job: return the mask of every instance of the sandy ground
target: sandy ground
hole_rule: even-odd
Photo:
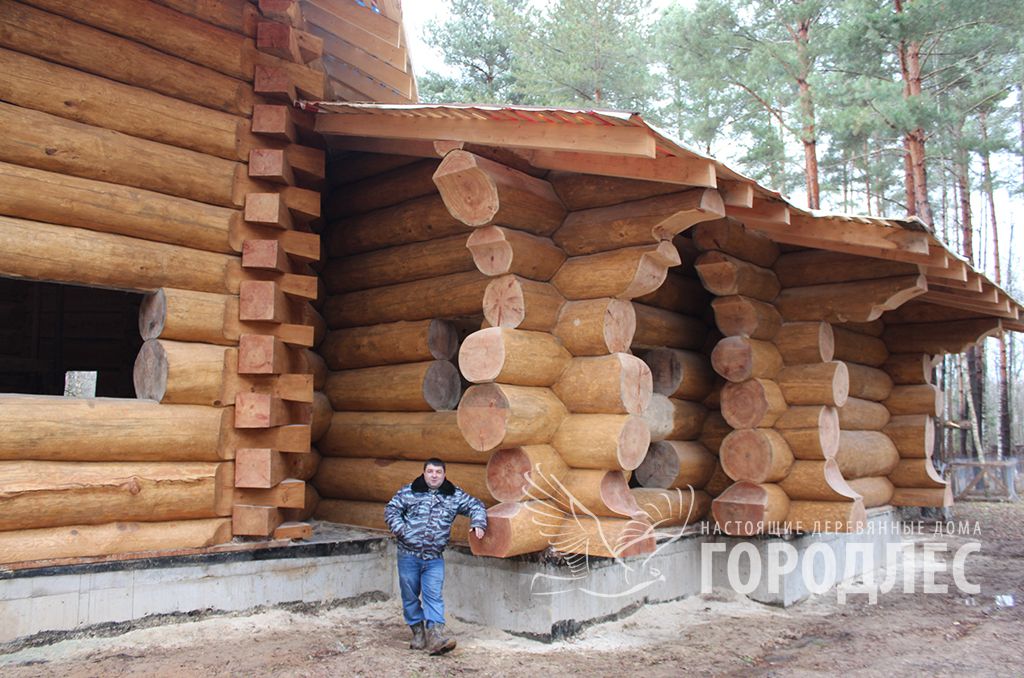
[[[956,521],[978,521],[981,534],[934,536],[929,528],[922,539],[948,543],[951,555],[962,544],[978,540],[982,550],[967,560],[966,578],[982,587],[976,596],[959,592],[949,574],[938,574],[935,582],[949,584],[947,593],[922,594],[919,574],[916,593],[895,592],[881,595],[875,605],[859,594],[841,605],[834,590],[785,609],[764,606],[737,595],[716,594],[645,607],[623,619],[588,628],[572,640],[546,644],[451,620],[450,627],[459,637],[459,647],[446,657],[434,658],[407,649],[408,637],[396,600],[301,612],[276,609],[254,614],[214,617],[134,630],[115,637],[82,637],[0,655],[0,675],[5,676],[282,676],[524,676],[551,675],[624,676],[732,675],[759,676],[1024,675],[1024,505],[966,504],[955,507]]]

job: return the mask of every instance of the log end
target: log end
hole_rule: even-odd
[[[679,458],[674,449],[669,443],[663,441],[651,443],[643,462],[634,470],[634,477],[642,488],[668,488],[678,475],[680,467]]]
[[[749,340],[743,336],[726,336],[717,343],[711,354],[712,365],[716,372],[727,380],[736,383],[745,381],[753,376],[753,356],[752,347]]]
[[[740,383],[728,383],[722,388],[721,403],[721,413],[729,425],[735,429],[742,429],[755,428],[768,415],[770,407],[768,399],[768,395],[762,382],[754,378]]]
[[[493,327],[477,331],[467,337],[459,350],[459,368],[466,379],[473,383],[482,383],[491,382],[497,379],[504,365],[506,357],[501,327]]]
[[[630,490],[626,478],[622,472],[615,470],[607,472],[601,480],[600,491],[602,500],[607,508],[629,518],[635,516],[642,511]]]
[[[634,470],[641,464],[647,452],[651,439],[651,434],[648,424],[643,418],[636,416],[629,416],[619,433],[617,457],[621,468],[625,470]]]
[[[477,159],[473,154],[462,150],[455,150],[448,153],[438,167],[433,176],[433,180],[439,191],[446,207],[453,216],[464,224],[474,227],[488,225],[500,209],[500,201],[497,188],[492,178],[478,166]]]
[[[655,348],[643,353],[643,359],[650,369],[652,376],[652,388],[654,393],[669,396],[673,396],[683,380],[683,365],[674,350],[665,348]]]
[[[475,265],[480,272],[488,276],[496,276],[505,274],[510,272],[514,255],[513,248],[506,238],[504,231],[496,226],[487,226],[476,230],[468,238],[466,245],[471,252]]]
[[[438,319],[432,319],[429,324],[427,334],[428,349],[433,357],[438,360],[449,360],[454,357],[459,346],[459,337],[457,328],[450,322]]]
[[[167,304],[165,291],[161,289],[145,296],[141,302],[139,314],[139,329],[141,337],[145,340],[156,339],[163,333],[166,321]]]
[[[495,499],[500,502],[516,502],[522,500],[531,486],[527,475],[532,471],[529,456],[519,447],[496,450],[488,461],[486,471],[486,482],[488,490]]]
[[[492,450],[500,444],[505,437],[510,413],[510,403],[500,388],[494,384],[482,384],[469,387],[464,394],[458,407],[457,418],[458,427],[469,445],[474,449],[480,451]]]
[[[513,543],[513,527],[512,522],[520,511],[525,510],[520,503],[506,502],[490,507],[487,511],[487,527],[483,539],[479,539],[470,532],[469,541],[470,548],[473,555],[505,558],[512,555],[511,550]]]
[[[761,483],[769,481],[772,469],[772,448],[763,431],[756,429],[744,429],[731,432],[723,440],[720,450],[720,459],[724,472],[734,480]]]
[[[458,369],[448,360],[436,360],[428,368],[423,378],[422,391],[425,402],[435,411],[453,410],[458,405],[461,393],[461,380]]]
[[[516,328],[523,322],[526,316],[525,296],[520,281],[513,275],[505,275],[490,282],[486,288],[483,301],[483,309],[485,318],[492,327],[501,327]]]
[[[618,299],[613,299],[609,302],[604,314],[603,335],[605,343],[610,353],[625,352],[629,350],[636,330],[636,316],[634,306],[630,302]]]
[[[621,401],[626,412],[631,414],[642,415],[650,404],[653,392],[652,374],[650,368],[642,360],[628,353],[617,353],[620,364],[619,383]]]
[[[169,361],[165,349],[159,340],[151,339],[144,342],[135,361],[133,372],[133,381],[137,398],[153,400],[160,402],[166,393],[169,365]]]

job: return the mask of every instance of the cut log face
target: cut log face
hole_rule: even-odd
[[[604,253],[568,258],[551,280],[562,295],[571,300],[592,299],[602,297],[612,297],[628,300],[647,294],[657,289],[664,281],[669,267],[681,264],[677,249],[669,242],[662,242],[658,245],[625,248]]]
[[[464,377],[472,383],[497,382],[529,386],[549,386],[555,383],[572,360],[571,356],[562,346],[558,339],[547,333],[494,327],[477,331],[465,339],[459,352],[459,367]]]
[[[692,238],[697,248],[704,251],[716,250],[762,267],[771,267],[779,256],[778,246],[770,239],[760,234],[749,231],[738,221],[729,217],[703,223],[693,229]]]
[[[226,380],[235,378],[228,374],[228,359],[237,360],[236,351],[221,346],[160,340],[151,340],[144,343],[136,359],[133,372],[133,380],[137,397],[168,403],[208,405],[221,406],[233,402],[234,393],[228,394],[231,384]]]
[[[331,372],[324,389],[335,411],[353,410],[360,411],[422,411],[455,409],[461,394],[461,383],[458,371],[449,361],[428,361],[423,362]]]
[[[702,444],[695,441],[660,441],[651,444],[644,460],[634,473],[637,482],[644,488],[682,488],[701,489],[706,485],[717,467],[717,458]]]
[[[780,285],[773,271],[735,258],[718,251],[710,251],[701,254],[695,263],[696,270],[706,289],[719,296],[742,295],[770,303],[779,293]]]
[[[719,527],[727,534],[735,536],[751,536],[781,525],[789,510],[790,500],[783,490],[774,484],[759,484],[743,481],[734,484],[716,497],[712,504],[712,514]]]
[[[454,325],[444,320],[432,319],[419,321],[406,321],[339,330],[329,332],[319,350],[332,370],[340,370],[434,360],[451,360],[458,349],[458,333]]]
[[[642,418],[629,415],[601,414],[573,414],[565,418],[552,438],[551,443],[570,467],[577,468],[634,470],[643,461],[650,443],[650,434],[646,423]]]
[[[830,323],[822,321],[812,322],[791,322],[783,324],[773,340],[785,363],[791,365],[826,362],[833,361],[835,354],[835,341],[833,329]]]
[[[656,528],[662,528],[688,525],[700,520],[707,514],[711,504],[711,497],[702,490],[680,489],[633,488],[632,493],[641,510],[647,514]]]
[[[492,496],[501,502],[523,501],[530,499],[544,499],[554,496],[559,483],[569,470],[555,449],[548,445],[531,445],[526,446],[500,449],[492,454],[487,464],[487,486]]]
[[[780,314],[771,304],[741,295],[732,295],[728,296],[720,296],[712,301],[716,324],[724,336],[746,335],[758,340],[772,340],[783,323]]]
[[[788,403],[792,405],[826,405],[840,407],[845,403],[849,395],[849,372],[845,363],[837,361],[822,363],[789,366],[780,371],[777,377],[778,384]]]
[[[625,352],[629,350],[636,328],[636,315],[632,303],[620,299],[604,298],[591,300],[568,302],[563,305],[552,333],[562,341],[564,346],[575,356],[603,355],[609,353]]]
[[[721,404],[721,414],[731,427],[735,429],[770,427],[786,411],[786,401],[778,385],[773,381],[761,379],[752,379],[738,384],[729,383],[722,389]]]
[[[745,429],[732,432],[724,439],[720,451],[720,458],[723,469],[730,478],[758,483],[777,482],[785,478],[793,462],[793,455],[784,438],[777,432],[772,429]]]
[[[506,275],[494,279],[488,284],[483,295],[483,310],[484,316],[490,325],[496,327],[518,328],[526,330],[550,331],[557,325],[560,309],[566,301],[551,284],[532,281],[515,275]]]
[[[833,459],[821,460],[799,460],[794,463],[786,477],[780,482],[780,486],[792,500],[830,501],[853,501],[858,495],[844,478],[837,462]]]
[[[569,361],[564,372],[552,389],[571,413],[606,413],[642,415],[650,403],[652,392],[651,372],[647,365],[637,357],[626,353],[616,353],[608,356],[575,358]]]
[[[609,471],[597,469],[572,469],[567,472],[559,485],[559,489],[554,498],[558,506],[571,515],[576,516],[586,514],[611,517],[632,517],[642,513],[630,490],[623,474],[619,471]]]
[[[514,230],[495,226],[488,226],[475,230],[464,244],[470,251],[477,270],[490,277],[513,273],[532,280],[545,281],[550,279],[566,259],[566,254],[550,240]]]
[[[693,401],[703,401],[711,392],[715,383],[715,374],[706,356],[700,353],[668,348],[656,348],[642,352],[642,359],[649,366],[652,376],[652,385],[655,393]]]
[[[467,389],[458,407],[458,426],[473,449],[485,451],[501,447],[548,443],[568,413],[560,401],[549,388],[488,384],[479,384]]]
[[[740,336],[734,336],[721,339],[711,353],[711,362],[716,372],[731,382],[741,382],[751,378],[773,378],[783,366],[782,356],[772,343]]]

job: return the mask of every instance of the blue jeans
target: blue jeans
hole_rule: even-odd
[[[426,627],[445,623],[442,593],[445,568],[443,557],[426,560],[413,556],[399,553],[397,557],[400,588],[405,622],[411,626],[426,621]]]

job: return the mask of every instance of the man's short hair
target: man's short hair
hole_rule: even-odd
[[[431,458],[425,461],[423,466],[424,471],[428,465],[431,465],[440,467],[444,470],[446,470],[446,465],[444,461],[440,459],[435,457],[436,458]]]

